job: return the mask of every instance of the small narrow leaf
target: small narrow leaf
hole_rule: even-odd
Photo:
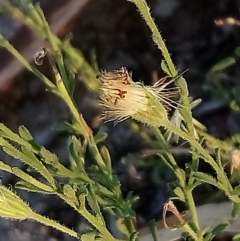
[[[57,123],[53,125],[52,129],[55,131],[61,132],[74,133],[74,129],[71,124],[67,122],[62,122],[64,123]]]
[[[240,241],[240,234],[236,234],[232,239],[232,241]]]
[[[37,153],[40,149],[39,145],[36,143],[33,137],[26,127],[22,126],[20,126],[19,129],[19,134],[22,139],[28,142],[31,146],[31,150],[33,153]],[[28,147],[24,146],[25,148],[29,149]]]
[[[38,158],[30,151],[24,147],[22,147],[22,154],[25,154],[25,156],[19,155],[22,157],[20,158],[18,158],[39,172],[42,176],[46,178],[46,179],[50,184],[54,186],[55,185],[55,181],[53,177],[48,170]]]
[[[236,60],[232,57],[228,57],[220,61],[215,65],[213,66],[211,70],[214,72],[221,71],[233,65],[234,63],[235,65]]]
[[[215,228],[212,228],[214,229],[210,232],[212,233],[212,238],[216,236],[218,234],[224,230],[230,225],[229,222],[225,222],[223,223],[218,224]]]
[[[63,193],[66,198],[74,205],[78,204],[78,199],[77,199],[75,190],[68,184],[67,184],[63,186]]]
[[[73,96],[76,84],[76,77],[74,72],[70,71],[68,73],[68,77],[69,87],[68,85],[69,89],[69,93],[72,98],[73,98]]]
[[[156,226],[155,220],[150,220],[149,225],[148,223],[150,231],[152,235],[153,241],[158,241],[158,232]]]
[[[101,216],[101,223],[104,225],[105,222],[104,221],[102,217],[102,216],[99,205],[97,201],[97,198],[93,189],[92,185],[88,184],[86,187],[88,191],[88,195],[86,197],[89,204],[91,208],[94,213],[99,215],[100,218]]]
[[[211,232],[208,232],[205,237],[204,240],[205,241],[210,241],[214,238],[213,237]]]
[[[189,225],[194,232],[197,233],[199,230],[195,223],[192,221],[191,222],[190,220]]]
[[[0,131],[1,137],[4,137],[14,142],[20,144],[18,145],[25,146],[27,148],[32,149],[32,148],[31,144],[30,144],[19,136],[19,135],[15,133],[8,128],[2,123],[0,123]]]
[[[240,210],[240,204],[239,203],[235,203],[234,202],[233,207],[231,214],[232,218],[235,218],[233,219],[237,218],[238,215]]]
[[[27,164],[33,168],[37,171],[44,177],[53,185],[55,184],[54,178],[52,176],[46,168],[36,157],[30,150],[23,146],[21,148],[23,152],[19,151],[17,148],[12,145],[6,140],[5,139],[0,137],[0,145],[2,145],[2,148],[4,152],[16,159],[18,159]]]
[[[198,180],[202,182],[205,182],[218,188],[219,188],[219,184],[216,179],[209,175],[201,172],[197,172],[193,174],[193,177]]]
[[[235,187],[232,193],[234,195],[240,195],[240,185],[239,185]]]
[[[12,173],[23,180],[26,180],[24,181],[28,182],[34,186],[39,187],[41,189],[46,191],[47,192],[53,192],[53,188],[37,180],[31,176],[20,169],[16,167],[13,167],[12,169]]]
[[[54,192],[52,188],[50,187],[48,187],[52,189],[47,190],[47,188],[43,189],[42,189],[38,186],[33,185],[29,182],[28,182],[25,180],[20,180],[22,181],[18,181],[15,185],[16,188],[32,192],[36,192],[44,194],[53,194]]]
[[[138,232],[134,232],[132,233],[131,234],[129,240],[130,241],[137,241],[138,239]]]
[[[73,171],[74,171],[74,167],[78,167],[78,170],[81,172],[85,172],[85,167],[84,169],[85,161],[84,159],[85,155],[85,145],[81,145],[81,142],[74,136],[73,136],[69,138],[68,143],[68,148]]]
[[[80,237],[82,241],[96,241],[95,236],[97,235],[93,234],[82,234]]]
[[[122,231],[120,232],[126,235],[127,236],[129,236],[129,232],[126,226],[124,220],[125,222],[124,218],[118,218],[117,222],[116,223],[118,230]]]
[[[12,167],[8,165],[1,161],[0,162],[0,170],[6,171],[7,172],[12,173]]]
[[[28,142],[33,140],[33,137],[25,126],[23,126],[23,125],[19,127],[19,134],[22,139]]]
[[[108,134],[106,132],[100,131],[94,136],[94,139],[96,143],[97,144],[102,142],[107,138]]]
[[[167,75],[171,76],[171,74],[167,65],[165,61],[166,60],[162,60],[161,63],[161,67],[162,69]]]
[[[57,167],[59,164],[59,160],[56,154],[52,153],[44,147],[41,147],[40,154],[42,157],[44,162],[53,166]]]
[[[100,152],[103,158],[109,173],[112,173],[111,159],[108,149],[104,146],[102,146],[100,150]]]
[[[189,189],[192,190],[193,190],[198,186],[202,184],[202,181],[195,181],[194,183],[189,185]]]
[[[174,190],[174,192],[181,201],[185,202],[185,196],[183,191],[180,187],[176,187]]]

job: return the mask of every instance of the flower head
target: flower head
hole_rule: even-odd
[[[235,151],[234,149],[231,153],[231,158],[232,156],[231,161],[231,168],[230,173],[232,174],[234,170],[240,170],[240,150],[235,149]]]
[[[101,104],[105,107],[103,120],[119,122],[131,117],[141,122],[151,125],[160,126],[163,119],[168,118],[168,114],[167,111],[172,108],[178,105],[170,98],[177,95],[176,87],[175,89],[167,89],[168,85],[174,81],[172,80],[166,82],[167,78],[164,78],[158,81],[152,86],[145,86],[140,82],[133,82],[131,75],[125,68],[121,68],[121,69],[109,72],[105,71],[100,72],[99,78],[101,82],[100,92]]]

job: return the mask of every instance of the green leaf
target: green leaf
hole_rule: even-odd
[[[13,167],[12,169],[12,173],[17,176],[23,180],[26,180],[24,181],[28,182],[34,186],[39,187],[41,189],[46,191],[47,192],[53,192],[53,188],[37,180],[30,175],[26,173],[20,169],[16,167]]]
[[[95,238],[96,235],[94,234],[82,234],[80,237],[81,240],[84,241],[96,241]]]
[[[100,150],[100,152],[103,158],[109,173],[113,173],[112,172],[111,158],[108,150],[105,146],[102,146]]]
[[[232,193],[234,195],[240,195],[240,185],[239,185],[235,187]]]
[[[73,125],[67,122],[62,122],[64,123],[58,123],[53,125],[52,129],[55,131],[64,132],[71,133],[75,133],[75,130],[73,126],[71,126]]]
[[[232,241],[240,241],[240,234],[238,234],[234,235],[234,237],[232,239]]]
[[[71,136],[68,141],[68,147],[70,160],[72,167],[73,172],[74,170],[74,168],[77,167],[79,172],[85,173],[85,167],[84,169],[85,162],[84,158],[85,156],[86,146],[86,142],[83,143],[83,146],[82,146],[80,141],[74,136]]]
[[[94,137],[94,139],[96,143],[97,144],[102,142],[107,138],[108,134],[107,133],[102,131],[98,131],[98,132]]]
[[[229,222],[224,222],[219,224],[214,228],[213,229],[212,231],[211,231],[214,236],[215,236],[227,228],[230,224]]]
[[[85,209],[86,200],[86,196],[83,192],[83,194],[80,194],[78,197],[79,203],[78,208],[81,212],[81,209]]]
[[[8,128],[2,123],[0,123],[0,133],[1,137],[7,138],[7,139],[19,144],[19,145],[24,146],[29,149],[33,149],[30,143],[29,143],[23,139],[17,134],[12,131]]]
[[[71,202],[71,204],[75,206],[77,203],[78,205],[78,199],[76,195],[76,191],[73,189],[71,185],[67,184],[63,186],[63,193],[65,197],[66,199],[67,197],[67,200]]]
[[[205,182],[218,188],[219,188],[219,184],[216,179],[209,175],[205,173],[199,172],[197,172],[193,174],[193,177],[197,180],[203,182]]]
[[[212,238],[212,233],[210,232],[208,232],[205,237],[204,240],[205,241],[211,241],[213,237]]]
[[[33,153],[23,146],[22,147],[22,152],[20,151],[15,147],[11,145],[8,141],[1,137],[0,138],[0,145],[2,145],[2,148],[4,152],[16,159],[18,159],[27,164],[33,168],[37,171],[43,176],[54,186],[55,184],[54,178],[52,176],[46,168],[36,157]]]
[[[161,63],[161,67],[164,72],[168,75],[171,76],[171,74],[165,60],[162,60]]]
[[[59,160],[56,154],[52,153],[44,147],[41,147],[40,153],[39,153],[42,157],[44,162],[47,164],[49,164],[56,167],[59,165]]]
[[[27,141],[30,145],[31,143],[32,151],[32,152],[37,153],[35,152],[39,151],[40,147],[39,146],[35,141],[33,137],[26,127],[22,126],[20,126],[19,129],[19,134],[23,140]],[[29,148],[25,146],[28,150]]]
[[[215,72],[224,70],[225,69],[235,64],[236,62],[236,60],[232,57],[228,57],[220,61],[215,65],[212,67],[211,71]]]
[[[155,220],[150,220],[148,225],[153,239],[153,241],[158,241],[158,229],[157,231]]]
[[[138,232],[133,232],[130,236],[129,241],[137,241],[138,239]]]
[[[34,178],[30,175],[26,173],[20,169],[16,167],[12,167],[6,164],[1,161],[0,162],[0,170],[6,171],[13,174],[21,179],[34,186],[38,187],[46,192],[51,193],[53,192],[53,188],[41,182]]]
[[[222,166],[221,157],[221,153],[220,149],[215,149],[216,160],[219,166]]]
[[[101,222],[104,226],[105,223],[102,217],[102,216],[99,205],[98,204],[97,200],[97,196],[96,196],[92,186],[91,184],[88,184],[86,187],[88,191],[88,195],[86,197],[89,204],[91,208],[94,213],[99,215],[101,218]]]
[[[240,47],[237,47],[235,50],[235,54],[239,57],[240,57]]]
[[[199,232],[199,230],[195,223],[192,221],[191,221],[188,223],[191,228],[195,233]]]
[[[53,194],[54,192],[54,191],[50,186],[51,190],[49,191],[45,188],[46,189],[41,189],[40,186],[36,186],[31,184],[32,183],[25,181],[27,180],[20,180],[22,181],[18,181],[15,185],[16,188],[32,192],[36,192],[46,194]]]
[[[1,161],[0,162],[0,170],[6,171],[7,172],[12,173],[12,167],[8,165]]]
[[[68,85],[69,89],[69,95],[73,98],[75,88],[76,84],[76,82],[75,73],[74,73],[70,71],[68,73],[68,79],[69,87]]]
[[[238,215],[240,210],[240,203],[233,203],[233,208],[231,214],[232,218],[235,218],[233,219],[237,218]]]
[[[118,230],[122,231],[120,232],[127,236],[129,236],[129,232],[126,226],[124,221],[126,220],[123,218],[118,218],[116,223]]]
[[[28,142],[33,140],[33,137],[25,126],[23,126],[23,125],[19,127],[19,134],[22,139]]]
[[[183,191],[180,187],[176,187],[174,190],[174,192],[181,201],[185,202],[185,196]]]
[[[19,155],[19,159],[21,160],[36,170],[44,177],[45,177],[48,182],[53,186],[55,186],[55,181],[53,177],[46,167],[45,167],[41,161],[39,161],[37,157],[30,151],[24,147],[22,147],[22,153],[25,155]]]
[[[193,190],[198,186],[202,184],[202,181],[195,181],[194,183],[189,185],[189,189],[192,190]]]
[[[182,179],[182,183],[183,181],[185,184],[186,180],[186,174],[185,170],[181,169],[183,168],[178,168],[179,172],[180,170],[181,176],[179,176],[177,177]]]

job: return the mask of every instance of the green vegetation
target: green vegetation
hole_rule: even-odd
[[[203,183],[208,183],[222,190],[233,204],[233,218],[237,215],[240,205],[240,185],[233,187],[224,170],[226,156],[230,159],[232,149],[236,144],[234,140],[220,141],[211,136],[201,129],[192,116],[192,105],[185,79],[176,69],[164,41],[151,16],[149,8],[144,0],[131,0],[136,6],[152,33],[152,38],[164,57],[161,64],[163,70],[174,82],[180,95],[179,103],[171,103],[171,93],[165,95],[169,82],[159,82],[154,86],[145,86],[141,83],[133,82],[126,69],[109,72],[101,72],[98,79],[95,78],[97,74],[84,59],[82,53],[72,47],[68,39],[61,40],[51,32],[42,11],[38,5],[34,5],[28,0],[22,0],[12,5],[6,1],[0,2],[0,11],[23,22],[39,37],[48,42],[49,48],[44,50],[51,63],[55,78],[54,82],[42,74],[36,67],[34,63],[29,63],[8,41],[4,36],[0,35],[0,46],[5,48],[24,64],[26,68],[42,80],[49,90],[61,98],[68,107],[72,115],[72,121],[63,123],[61,128],[70,133],[68,142],[69,168],[63,166],[57,156],[35,142],[34,138],[25,127],[20,126],[18,134],[13,132],[3,124],[0,124],[0,145],[4,152],[28,165],[34,173],[38,172],[39,178],[18,168],[7,165],[4,161],[0,161],[0,169],[13,174],[20,179],[14,187],[24,190],[57,196],[68,204],[87,220],[91,225],[87,233],[81,234],[35,212],[18,196],[11,190],[1,185],[0,190],[0,217],[22,220],[31,219],[52,227],[84,241],[92,241],[98,239],[110,241],[117,240],[107,229],[102,210],[106,210],[116,217],[119,230],[124,234],[123,240],[139,240],[138,234],[135,228],[135,213],[131,207],[136,198],[130,193],[125,199],[121,193],[119,179],[112,173],[111,160],[107,148],[103,146],[100,150],[96,145],[107,137],[106,133],[99,132],[94,137],[73,100],[74,85],[74,75],[80,72],[84,77],[86,85],[93,91],[99,91],[103,106],[105,106],[105,118],[118,122],[128,118],[132,118],[140,122],[145,123],[151,128],[162,150],[158,154],[167,165],[176,175],[177,185],[174,190],[175,196],[171,199],[178,199],[187,204],[192,214],[191,222],[185,222],[179,213],[173,213],[179,216],[182,229],[195,240],[202,240],[209,241],[217,234],[228,226],[228,223],[221,223],[211,231],[201,230],[192,193],[195,188]],[[191,149],[192,161],[185,170],[180,168],[169,149],[169,144],[164,136],[165,130],[187,141]],[[198,170],[200,161],[208,163],[216,173],[215,177],[209,175]],[[119,84],[119,93],[115,94],[109,85],[113,77],[127,82]],[[96,163],[86,170],[85,157],[87,147]],[[175,104],[175,122],[168,119],[168,108]],[[216,154],[211,156],[202,144],[205,139]],[[238,169],[240,160],[235,154],[233,168]],[[134,94],[131,98],[127,96],[129,92]],[[143,100],[139,106],[137,100]],[[168,203],[164,208],[171,208]],[[126,108],[137,107],[132,110]]]

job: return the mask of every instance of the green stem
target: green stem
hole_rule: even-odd
[[[106,240],[111,241],[116,241],[119,239],[115,239],[112,235],[108,230],[107,227],[102,224],[96,217],[89,213],[87,209],[85,207],[77,208],[75,204],[67,199],[63,194],[59,193],[57,193],[58,196],[68,204],[75,210],[79,213],[95,228],[99,231]]]
[[[219,166],[217,164],[214,160],[204,148],[198,143],[194,137],[195,136],[190,136],[189,134],[184,132],[180,129],[178,128],[169,121],[167,122],[165,122],[164,125],[166,128],[170,130],[175,134],[179,136],[185,140],[187,140],[196,151],[197,152],[199,153],[204,160],[206,162],[210,164],[216,172],[218,175],[218,173],[220,170]]]
[[[78,125],[79,129],[78,131],[85,137],[89,145],[90,151],[93,156],[97,162],[99,166],[100,166],[105,168],[105,164],[102,157],[99,152],[90,129],[82,116],[78,111],[64,84],[62,80],[60,79],[57,84],[60,94],[60,95],[65,102],[69,108],[75,120]]]
[[[211,148],[215,149],[218,148],[225,151],[225,152],[230,153],[233,149],[233,145],[229,142],[220,140],[210,135],[204,131],[202,130],[198,130],[198,133],[202,136],[203,136],[206,141],[208,141],[208,144],[207,145]]]
[[[127,0],[134,3],[137,7],[144,20],[145,20],[151,31],[153,40],[155,42],[159,49],[161,51],[165,61],[166,61],[168,70],[172,77],[176,77],[178,74],[178,72],[175,67],[172,60],[168,50],[166,46],[162,36],[155,23],[151,15],[150,10],[145,0]],[[178,79],[177,83],[181,91],[181,95],[182,103],[184,107],[181,110],[183,116],[186,121],[187,127],[191,135],[194,135],[194,127],[192,119],[191,110],[191,109],[188,97],[189,95],[187,85],[185,80],[182,76]]]
[[[192,218],[199,231],[200,229],[200,227],[197,213],[196,206],[194,202],[192,194],[192,190],[186,190],[186,184],[181,181],[183,179],[178,177],[180,176],[178,175],[182,175],[181,172],[179,172],[177,164],[174,159],[175,158],[171,158],[171,160],[173,159],[174,161],[171,161],[171,165],[172,164],[177,177],[179,179],[179,183],[182,188],[184,191],[186,201],[188,204],[192,214]],[[168,147],[158,127],[153,127],[155,135],[159,142],[160,143],[162,144],[167,153],[171,153],[168,151]]]
[[[185,231],[189,233],[193,238],[195,241],[202,241],[205,239],[200,235],[199,235],[193,231],[191,227],[190,228],[189,224],[186,224],[181,227],[184,231]]]
[[[147,4],[144,0],[127,0],[131,2],[132,2],[136,5],[140,12],[140,13],[148,26],[150,29],[152,33],[152,37],[157,46],[161,51],[163,56],[166,61],[170,72],[173,77],[177,76],[179,74],[178,73],[174,65],[170,55],[162,37],[150,13],[150,10]]]
[[[55,229],[65,233],[71,236],[79,239],[80,235],[80,234],[75,231],[72,230],[59,223],[56,221],[43,216],[37,213],[33,212],[30,218],[31,219],[43,224],[47,226],[49,226],[55,228]]]
[[[200,228],[198,216],[196,206],[193,198],[192,191],[193,190],[188,190],[190,189],[186,187],[186,190],[184,190],[185,197],[190,210],[192,214],[192,219],[198,230],[200,230]]]
[[[14,48],[4,36],[0,34],[0,46],[1,46],[6,49],[22,63],[27,69],[33,73],[47,85],[50,90],[54,91],[55,89],[55,85],[44,75],[33,65],[28,62],[18,51]]]
[[[104,226],[99,222],[97,218],[92,215],[84,208],[85,209],[81,209],[80,213],[82,214],[80,215],[83,215],[85,219],[89,221],[90,224],[91,222],[91,226],[92,225],[101,233],[105,240],[110,241],[116,241],[119,239],[114,238],[111,233],[110,233],[106,227],[107,226]]]
[[[174,172],[179,181],[179,183],[183,190],[186,184],[185,183],[185,179],[182,174],[181,170],[178,166],[177,163],[174,158],[170,150],[169,149],[167,144],[160,130],[156,127],[152,127],[154,131],[154,133],[160,145],[164,150],[164,152],[163,152],[165,156],[165,162]]]
[[[184,132],[168,121],[164,126],[169,129],[174,133],[178,135],[182,138],[188,141],[200,156],[203,160],[211,165],[216,172],[218,179],[224,185],[220,185],[225,193],[231,198],[231,193],[233,189],[230,182],[226,175],[221,169],[218,165],[205,149],[198,143],[194,137],[189,136],[189,134]],[[187,190],[189,191],[185,192],[187,200],[189,204],[189,207],[192,213],[195,224],[199,227],[198,219],[197,216],[196,207],[193,200],[192,194],[192,190]]]

